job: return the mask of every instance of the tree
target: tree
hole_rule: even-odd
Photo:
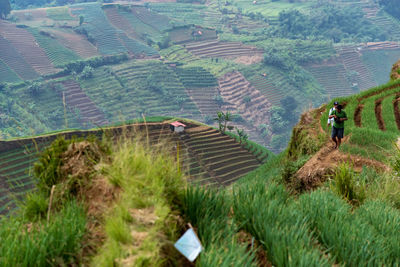
[[[225,134],[227,128],[230,130],[234,129],[233,128],[233,127],[226,124],[230,121],[232,121],[232,114],[228,111],[225,113],[221,111],[220,111],[218,112],[217,113],[217,117],[213,119],[218,122],[219,127],[219,131],[223,134]]]
[[[240,129],[236,127],[236,131],[239,138],[239,144],[245,143],[248,139],[248,135],[245,133],[243,129]]]
[[[8,0],[0,0],[0,19],[5,19],[9,13],[10,13],[11,9],[10,1]]]

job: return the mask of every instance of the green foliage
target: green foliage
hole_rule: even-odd
[[[217,117],[213,119],[218,122],[219,127],[219,131],[224,135],[228,126],[228,130],[229,128],[228,122],[232,121],[232,116],[230,112],[228,111],[225,113],[221,111],[217,112]]]
[[[79,73],[79,78],[82,79],[88,79],[93,77],[93,73],[94,69],[90,66],[85,66],[80,74]]]
[[[268,258],[274,265],[281,266],[330,266],[332,261],[329,257],[323,258],[318,248],[314,248],[312,236],[307,224],[302,216],[290,202],[288,194],[283,186],[272,183],[267,184],[261,182],[250,185],[243,185],[238,189],[234,191],[234,217],[243,228],[250,233],[263,244],[268,254]]]
[[[145,145],[146,141],[139,138],[132,140],[128,138],[123,138],[113,146],[110,162],[104,162],[101,172],[112,185],[120,188],[121,192],[117,201],[107,212],[105,223],[106,239],[92,261],[92,265],[112,265],[116,262],[127,260],[135,266],[160,266],[164,263],[169,265],[179,258],[177,250],[172,249],[173,241],[178,239],[177,233],[178,229],[175,214],[182,200],[183,186],[182,174],[173,157],[171,157],[162,145],[157,149],[152,149]],[[169,251],[168,255],[163,253]]]
[[[40,192],[31,192],[26,195],[26,196],[23,202],[22,201],[19,205],[22,211],[23,215],[23,217],[29,220],[30,221],[36,221],[45,218],[48,210],[48,196]]]
[[[276,30],[278,35],[291,39],[306,39],[310,36],[314,36],[314,38],[325,39],[325,38],[337,43],[345,39],[349,39],[357,42],[363,41],[384,40],[385,37],[378,28],[365,18],[361,9],[350,7],[338,7],[334,5],[326,4],[317,9],[313,9],[310,15],[306,15],[297,10],[284,11],[279,14],[279,28]]]
[[[198,262],[199,266],[212,266],[217,262],[223,266],[255,266],[253,251],[246,252],[246,247],[238,242],[235,237],[238,230],[235,225],[231,223],[229,218],[230,206],[224,191],[217,191],[216,189],[199,187],[188,187],[184,196],[183,212],[188,220],[197,228],[197,232],[202,243],[205,249],[201,254]],[[229,250],[225,249],[229,246]]]
[[[304,194],[299,198],[298,207],[303,213],[309,223],[314,234],[325,248],[329,248],[330,253],[335,257],[337,262],[342,262],[354,266],[370,264],[373,265],[391,265],[398,261],[398,258],[393,257],[390,246],[380,232],[372,225],[366,221],[366,218],[357,215],[359,214],[352,215],[350,205],[344,200],[339,198],[332,193],[321,190],[317,190],[309,194]],[[380,218],[378,222],[384,225],[384,218]]]
[[[5,217],[1,219],[0,228],[0,255],[0,266],[33,266],[62,265],[75,265],[79,260],[80,251],[83,247],[81,243],[86,231],[86,216],[83,207],[73,201],[67,203],[58,213],[52,214],[50,222],[41,221],[28,227],[26,222],[14,217],[8,218]]]
[[[0,0],[0,19],[5,19],[11,11],[11,7],[10,2],[9,0]]]
[[[333,192],[334,192],[348,201],[355,204],[362,204],[366,197],[365,189],[365,185],[361,183],[353,169],[348,163],[343,163],[338,165],[334,172],[332,176],[332,180],[331,188]]]
[[[400,8],[397,1],[395,0],[378,0],[379,4],[384,7],[385,11],[386,11],[394,17],[398,19],[400,19]]]
[[[58,138],[54,140],[52,144],[42,152],[38,162],[34,166],[34,174],[38,181],[37,186],[39,190],[49,195],[52,186],[60,182],[64,177],[62,177],[61,169],[60,169],[63,163],[62,160],[62,155],[68,148],[68,146],[73,142],[70,140],[66,140],[62,137],[58,137]]]

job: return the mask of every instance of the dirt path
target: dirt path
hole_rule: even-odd
[[[333,147],[333,143],[327,142],[322,149],[313,156],[303,167],[299,169],[295,176],[301,183],[304,189],[309,190],[317,187],[327,180],[328,176],[334,173],[334,169],[341,163],[350,163],[353,167],[355,171],[360,172],[362,171],[363,166],[369,166],[374,168],[378,171],[386,171],[390,169],[387,166],[380,162],[373,160],[341,152]],[[346,143],[349,139],[349,135],[342,140],[342,143]]]

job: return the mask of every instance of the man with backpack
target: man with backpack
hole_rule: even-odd
[[[330,109],[328,115],[329,113],[329,117],[331,115],[334,110],[336,110],[337,105],[339,104],[338,102],[334,102],[334,106]],[[327,125],[329,130],[330,125],[332,127],[333,127],[334,121],[333,117],[332,119],[328,118]]]
[[[344,121],[348,120],[346,112],[341,108],[344,108],[340,105],[337,105],[334,111],[329,115],[329,119],[333,119],[334,121],[331,134],[332,140],[335,144],[335,149],[340,147],[341,143],[341,139],[343,138],[344,132]]]

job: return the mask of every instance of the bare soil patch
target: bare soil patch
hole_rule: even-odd
[[[385,131],[386,129],[384,121],[382,115],[382,104],[383,98],[381,98],[375,101],[375,115],[377,120],[378,126],[380,130]]]
[[[263,59],[263,58],[262,54],[256,54],[254,55],[244,56],[240,56],[235,59],[234,62],[241,64],[248,65],[254,64],[256,63],[260,63]]]
[[[370,166],[381,172],[390,170],[387,166],[380,162],[373,160],[341,152],[337,149],[334,149],[332,143],[326,143],[324,147],[311,158],[303,167],[299,169],[295,176],[301,185],[301,187],[307,190],[313,189],[319,186],[326,181],[329,176],[334,173],[334,169],[341,163],[350,163],[353,167],[355,171],[360,172],[362,171],[363,166]],[[341,141],[346,142],[349,137],[346,137]]]
[[[400,79],[400,74],[398,72],[400,69],[400,61],[399,61],[395,63],[392,68],[391,75],[391,79],[395,80]]]
[[[362,117],[361,116],[364,105],[363,104],[359,104],[356,109],[354,113],[354,122],[357,127],[362,127],[362,125],[361,121]]]

